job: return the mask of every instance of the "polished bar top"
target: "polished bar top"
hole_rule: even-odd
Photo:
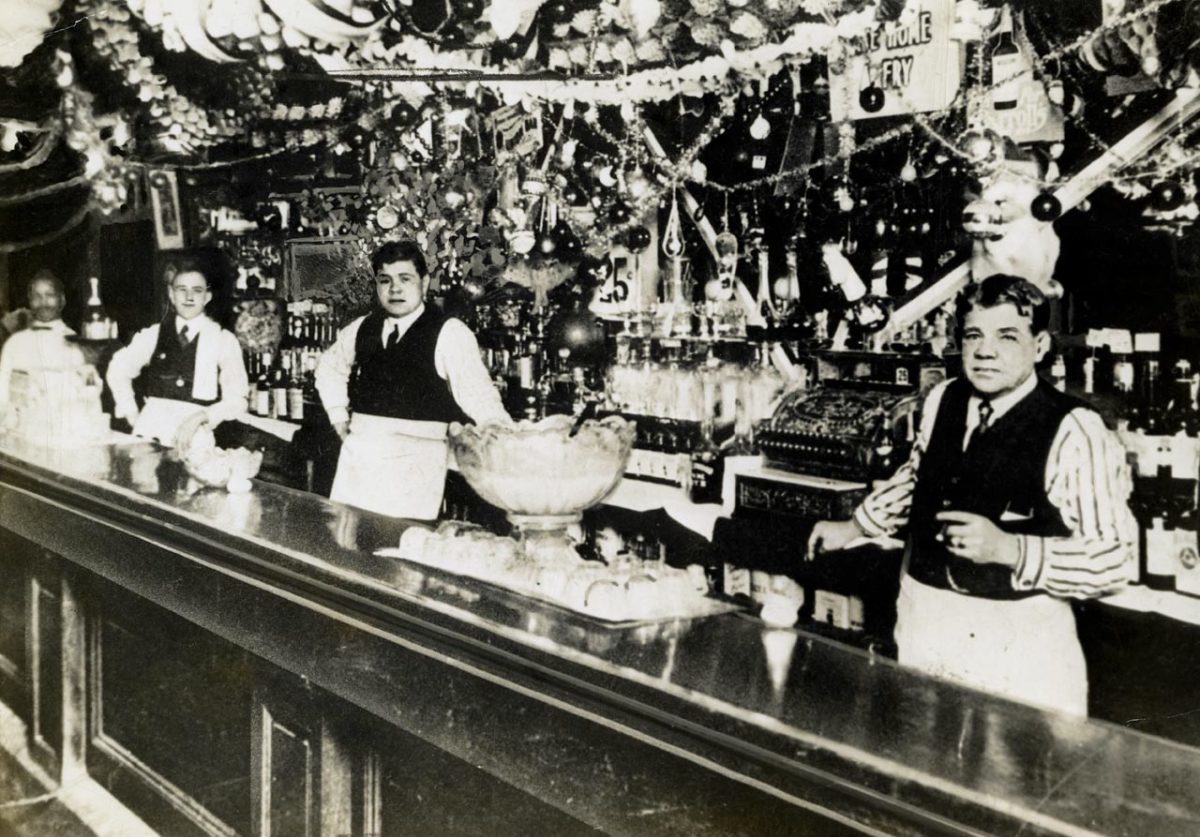
[[[8,527],[16,504],[3,501],[11,492],[157,533],[166,541],[181,533],[207,548],[193,560],[272,585],[294,598],[303,590],[328,613],[339,599],[368,603],[399,632],[415,624],[464,643],[478,659],[540,671],[549,683],[557,675],[610,700],[622,713],[651,713],[698,734],[771,760],[783,770],[827,777],[887,802],[930,810],[952,822],[971,825],[984,812],[1028,825],[1027,833],[1108,834],[1200,834],[1200,751],[1104,723],[1068,718],[932,679],[880,658],[799,631],[772,629],[739,614],[622,628],[616,628],[482,584],[372,554],[376,548],[395,545],[406,524],[257,480],[248,494],[230,494],[193,485],[172,453],[139,441],[56,451],[0,436],[0,525]],[[238,563],[222,564],[215,556],[235,556]]]

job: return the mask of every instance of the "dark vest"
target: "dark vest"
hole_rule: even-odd
[[[387,314],[377,310],[366,317],[357,331],[354,362],[349,383],[350,409],[354,412],[407,420],[468,423],[470,419],[457,404],[447,381],[438,374],[435,362],[436,345],[446,318],[427,307],[392,349],[386,349],[380,339]]]
[[[157,343],[150,360],[143,373],[146,396],[173,399],[207,406],[216,401],[193,398],[192,393],[197,349],[199,341],[197,334],[186,347],[181,346],[175,324],[175,314],[169,314],[160,325]]]
[[[977,564],[953,555],[935,538],[944,526],[934,518],[939,511],[952,510],[984,515],[1005,532],[1050,537],[1070,534],[1059,512],[1045,494],[1045,471],[1050,450],[1063,418],[1083,403],[1062,394],[1040,379],[1032,392],[991,424],[986,434],[974,433],[966,452],[962,447],[972,386],[964,377],[949,384],[943,395],[928,446],[921,460],[911,509],[908,573],[923,584],[992,599],[1017,599],[1035,593],[1013,590],[1011,568],[993,564]],[[1000,520],[1007,513],[1025,518],[1020,520]]]

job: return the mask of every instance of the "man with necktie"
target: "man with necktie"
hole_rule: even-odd
[[[115,353],[109,365],[106,377],[114,398],[114,416],[136,426],[140,412],[133,390],[133,380],[140,378],[146,399],[157,399],[177,405],[184,403],[203,410],[208,423],[214,427],[246,412],[249,385],[240,345],[235,335],[207,316],[206,307],[213,298],[208,278],[197,262],[185,261],[170,280],[168,291],[171,309],[161,322],[139,331],[126,346]]]
[[[908,529],[895,633],[901,663],[984,690],[1078,715],[1087,714],[1087,673],[1069,600],[1100,596],[1117,590],[1136,577],[1138,528],[1127,503],[1131,485],[1123,448],[1095,411],[1040,379],[1034,368],[1050,348],[1048,303],[1040,291],[1025,279],[997,273],[967,291],[960,303],[963,376],[936,386],[927,396],[912,457],[887,481],[877,486],[848,521],[816,523],[808,541],[808,555],[840,549],[859,537],[877,537]]]
[[[29,326],[15,332],[4,344],[0,356],[0,414],[6,413],[10,405],[10,385],[14,371],[32,371],[38,369],[78,369],[81,374],[79,384],[83,387],[85,374],[95,374],[78,346],[68,341],[76,333],[62,321],[61,316],[65,303],[65,293],[61,282],[50,270],[40,270],[31,280],[27,291],[30,320]]]
[[[377,306],[371,313],[353,320],[322,355],[315,371],[315,384],[333,427],[343,441],[330,498],[389,516],[431,520],[438,516],[443,496],[448,456],[446,433],[451,421],[511,422],[482,361],[475,336],[462,321],[442,315],[424,304],[430,280],[424,255],[413,240],[384,243],[371,257]]]

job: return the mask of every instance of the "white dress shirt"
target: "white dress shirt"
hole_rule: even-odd
[[[1058,510],[1071,534],[1059,538],[1019,534],[1020,559],[1013,572],[1014,589],[1039,590],[1064,598],[1089,598],[1113,592],[1136,578],[1138,527],[1127,501],[1133,487],[1123,447],[1094,410],[1077,408],[1064,417],[1053,441],[1046,464],[1044,487],[1049,500]],[[926,398],[916,439],[909,460],[899,468],[894,476],[873,490],[856,511],[854,518],[869,536],[891,535],[907,524],[912,489],[949,380],[935,387]],[[1038,382],[1036,372],[1009,394],[992,399],[992,424],[1033,391]],[[979,397],[972,394],[968,406],[964,450],[979,422]]]
[[[220,400],[204,409],[211,424],[215,425],[246,413],[249,384],[240,344],[235,336],[205,315],[188,320],[175,316],[176,333],[181,324],[186,323],[198,339],[191,397],[202,400]],[[155,324],[136,333],[128,345],[117,351],[110,362],[106,377],[114,398],[114,416],[132,421],[138,414],[132,383],[151,361],[158,339],[161,324]]]
[[[475,336],[463,321],[448,317],[439,335],[434,355],[435,367],[439,376],[448,382],[453,397],[463,411],[478,424],[496,421],[507,423],[511,420],[482,360]],[[357,335],[365,316],[355,320],[340,331],[336,340],[321,356],[315,371],[315,383],[331,423],[335,425],[349,420],[349,378],[354,364]],[[397,326],[401,338],[426,309],[422,305],[404,317],[386,317],[379,338],[385,346],[389,336]]]
[[[31,326],[15,333],[5,342],[0,350],[0,413],[9,405],[12,373],[16,370],[79,368],[88,364],[80,348],[64,339],[76,333],[60,319],[46,323],[34,322]]]

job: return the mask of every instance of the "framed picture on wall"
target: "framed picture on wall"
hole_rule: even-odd
[[[156,238],[159,249],[181,249],[184,245],[184,232],[176,176],[172,170],[151,170],[148,175],[148,184],[154,216]]]

